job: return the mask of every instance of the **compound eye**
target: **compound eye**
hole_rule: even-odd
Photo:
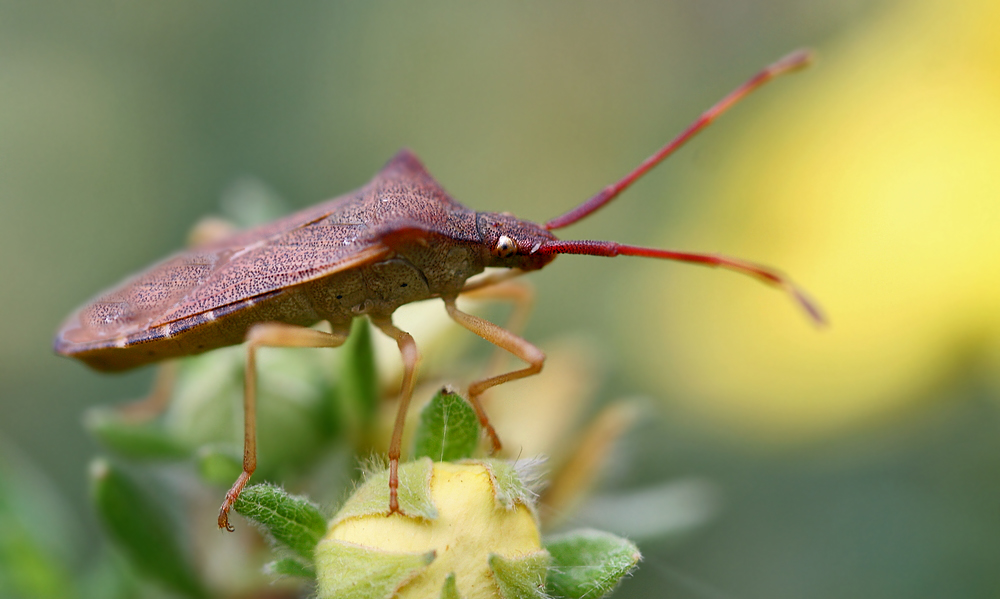
[[[496,256],[503,258],[507,258],[515,253],[517,248],[516,243],[509,237],[505,235],[501,235],[497,242],[494,252]]]

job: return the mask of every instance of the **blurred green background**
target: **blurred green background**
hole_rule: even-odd
[[[779,293],[730,274],[646,260],[564,257],[533,277],[539,300],[526,337],[541,344],[569,332],[596,340],[610,376],[602,396],[646,395],[662,408],[658,423],[645,425],[632,439],[641,461],[618,478],[626,486],[689,475],[715,481],[725,502],[718,518],[683,542],[644,545],[646,560],[620,596],[738,598],[997,596],[1000,592],[1000,39],[1000,8],[994,0],[778,0],[759,2],[686,0],[665,2],[488,3],[263,3],[0,3],[0,439],[46,474],[82,526],[81,547],[99,543],[86,500],[86,461],[98,451],[78,423],[85,407],[140,397],[150,385],[152,370],[105,377],[50,352],[51,337],[64,316],[93,294],[181,246],[189,228],[241,177],[254,176],[298,208],[361,186],[401,146],[411,147],[455,198],[474,209],[508,211],[539,222],[560,214],[624,174],[747,76],[798,46],[816,48],[819,64],[756,94],[608,208],[559,235],[730,254],[781,267],[817,297],[833,324],[817,332]]]

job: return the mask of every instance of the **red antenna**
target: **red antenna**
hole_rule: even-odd
[[[803,68],[811,62],[812,54],[807,50],[797,50],[762,70],[705,112],[683,132],[643,162],[625,177],[572,210],[547,222],[543,228],[550,230],[561,228],[579,221],[607,204],[637,180],[683,145],[737,102],[775,77]],[[540,243],[533,252],[544,254],[582,254],[611,257],[625,255],[658,258],[725,268],[751,276],[765,283],[784,289],[818,325],[826,323],[823,313],[815,303],[785,275],[773,269],[747,261],[721,255],[684,252],[625,245],[609,241],[572,241],[553,240]]]
[[[754,277],[765,283],[785,290],[802,308],[816,324],[826,324],[825,316],[817,304],[784,274],[768,267],[739,259],[721,255],[684,252],[619,244],[615,242],[586,240],[576,241],[553,240],[541,243],[535,252],[542,254],[574,254],[612,257],[621,255],[658,258],[724,268]]]
[[[776,77],[806,67],[812,60],[812,53],[804,49],[800,49],[784,57],[762,70],[705,112],[683,132],[643,162],[634,170],[618,182],[609,186],[576,208],[558,217],[549,220],[544,226],[547,230],[559,229],[574,223],[586,217],[611,201],[638,179],[669,156],[728,109],[753,91]]]

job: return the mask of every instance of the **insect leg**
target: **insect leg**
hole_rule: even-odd
[[[177,362],[173,360],[161,364],[157,370],[152,389],[147,397],[122,405],[118,410],[119,414],[126,420],[134,422],[140,422],[150,420],[162,414],[168,405],[175,384],[177,372]]]
[[[522,275],[527,272],[519,269],[514,268],[491,272],[483,276],[479,276],[467,281],[460,291],[461,294],[466,294],[479,289],[496,285]]]
[[[305,327],[280,323],[269,322],[255,325],[247,332],[247,359],[245,373],[244,412],[244,448],[243,471],[228,492],[219,512],[218,525],[220,529],[234,530],[228,521],[228,513],[256,468],[256,351],[262,347],[338,347],[346,341],[349,332],[339,330],[329,333]]]
[[[479,285],[463,288],[460,292],[461,297],[476,300],[498,300],[511,302],[513,309],[503,328],[519,336],[526,326],[533,306],[535,297],[534,288],[529,282],[521,280],[510,280],[510,277],[505,277],[498,282],[488,286]],[[500,346],[496,351],[491,359],[486,372],[492,374],[500,371],[506,354]]]
[[[393,325],[390,318],[382,318],[370,317],[373,324],[396,341],[403,358],[404,371],[400,394],[399,405],[388,452],[390,464],[390,472],[389,479],[390,495],[389,514],[399,512],[398,495],[398,466],[401,454],[402,435],[408,406],[410,402],[415,381],[415,372],[420,356],[415,343],[411,335],[399,329]]]
[[[476,412],[480,422],[491,439],[494,452],[499,451],[502,445],[479,400],[479,396],[488,389],[497,385],[536,374],[541,371],[545,358],[544,353],[532,344],[511,332],[493,323],[461,311],[455,306],[455,298],[444,298],[446,309],[452,319],[475,334],[513,354],[530,365],[526,368],[505,373],[474,382],[469,387],[469,400]]]

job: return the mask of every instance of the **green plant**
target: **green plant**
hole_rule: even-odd
[[[507,424],[508,430],[531,431],[532,454],[577,447],[551,462],[552,476],[545,476],[537,459],[509,462],[483,457],[478,421],[469,403],[446,387],[432,396],[412,424],[410,460],[401,466],[400,513],[389,517],[387,474],[382,466],[357,468],[363,457],[383,454],[392,413],[381,409],[399,383],[380,381],[373,339],[367,322],[358,320],[346,345],[336,350],[265,350],[259,354],[258,444],[261,456],[253,481],[233,507],[271,542],[263,545],[246,525],[234,535],[222,535],[213,526],[219,489],[203,500],[203,485],[224,490],[240,471],[241,416],[244,352],[237,346],[182,360],[169,409],[155,420],[138,422],[109,407],[93,409],[84,420],[89,432],[109,451],[135,466],[126,468],[117,460],[98,458],[91,469],[94,503],[115,550],[116,568],[98,580],[96,596],[128,596],[128,588],[157,589],[188,597],[282,594],[298,597],[312,585],[320,597],[376,598],[403,597],[600,597],[610,592],[641,558],[635,544],[609,533],[583,529],[545,537],[541,530],[556,519],[539,517],[539,501],[546,512],[558,515],[571,510],[577,497],[585,493],[612,446],[635,416],[633,407],[618,402],[599,412],[574,444],[567,436],[567,425],[586,403],[574,394],[591,391],[560,364],[573,363],[556,351],[550,355],[550,380],[564,380],[566,390],[556,402],[558,418],[522,413],[522,425]],[[421,369],[430,380],[438,373],[432,360]],[[253,206],[234,209],[234,213],[270,214]],[[449,364],[474,367],[449,355]],[[546,397],[531,399],[540,408]],[[164,485],[164,470],[173,488]],[[186,519],[176,517],[181,505]]]

